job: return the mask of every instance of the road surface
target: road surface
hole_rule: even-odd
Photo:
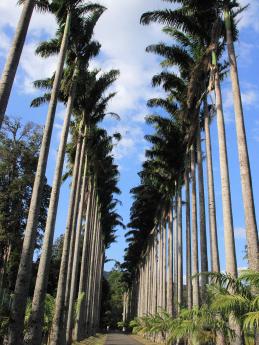
[[[131,337],[127,335],[123,334],[116,333],[112,333],[107,335],[107,339],[106,340],[105,345],[144,345],[142,344]]]

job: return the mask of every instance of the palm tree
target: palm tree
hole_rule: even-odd
[[[196,147],[197,151],[197,155],[198,177],[199,194],[199,198],[200,228],[200,258],[201,262],[200,266],[202,272],[208,272],[208,268],[207,247],[206,229],[205,208],[205,204],[204,187],[203,168],[202,159],[201,136],[200,124],[198,118],[197,133],[197,143]],[[201,298],[203,302],[205,298],[205,286],[207,282],[206,277],[202,275],[201,282]]]
[[[102,8],[96,11],[84,21],[82,36],[78,36],[76,41],[74,42],[75,46],[74,69],[67,101],[67,108],[63,126],[57,159],[53,184],[46,227],[43,244],[42,253],[39,266],[34,293],[31,321],[31,327],[26,337],[27,343],[40,344],[42,335],[41,329],[43,312],[42,307],[42,299],[44,299],[48,275],[49,262],[53,239],[55,222],[59,197],[64,159],[67,140],[71,116],[73,108],[79,74],[84,68],[92,54],[88,52],[91,46],[93,46],[91,39],[95,25],[104,9]],[[99,48],[98,44],[94,43],[94,56],[98,52]]]
[[[78,314],[76,318],[75,331],[75,339],[78,341],[82,340],[84,336],[84,329],[83,327],[85,315],[85,303],[86,295],[85,297],[86,287],[86,282],[88,274],[88,268],[87,263],[89,259],[89,251],[91,235],[90,228],[90,210],[92,209],[93,197],[92,186],[93,188],[93,181],[90,180],[89,183],[87,201],[87,207],[85,219],[86,219],[85,226],[83,243],[82,256],[82,262],[81,266],[79,286],[78,293],[78,299],[83,293],[83,299],[79,307]]]
[[[192,261],[193,263],[192,272],[194,276],[193,281],[193,305],[195,306],[199,306],[200,302],[199,289],[199,280],[197,276],[199,272],[198,249],[198,245],[197,222],[197,206],[196,183],[196,177],[195,150],[193,146],[191,148],[191,168],[192,190],[191,194],[192,202]]]
[[[207,99],[205,96],[204,101],[204,126],[206,142],[206,148],[207,178],[208,188],[209,210],[210,233],[211,255],[211,270],[214,272],[219,272],[220,270],[219,254],[218,249],[218,238],[217,234],[216,213],[215,199],[213,170],[212,159],[211,141],[210,132],[210,116],[208,106]]]
[[[178,265],[177,272],[177,276],[178,274],[177,281],[177,308],[179,313],[179,311],[183,301],[183,250],[182,241],[183,243],[182,236],[182,197],[181,184],[178,188],[177,203],[178,203],[177,210],[178,213],[177,218],[177,259],[178,257],[177,264]]]
[[[190,189],[189,182],[190,184],[189,177],[189,158],[187,155],[187,160],[184,178],[185,182],[185,195],[186,195],[185,199],[186,205],[186,274],[187,296],[187,305],[190,310],[192,307],[192,285],[191,278],[192,274],[191,265],[191,237],[190,216]]]
[[[60,17],[59,11],[61,11],[63,6],[67,6],[67,12],[64,31],[57,40],[48,44],[43,44],[38,48],[37,52],[43,56],[47,56],[52,52],[56,53],[59,49],[59,59],[54,79],[47,118],[42,142],[33,191],[27,223],[26,227],[22,253],[17,277],[13,304],[12,307],[9,331],[9,342],[18,344],[21,338],[26,301],[28,292],[30,279],[27,279],[31,272],[32,260],[35,245],[35,238],[38,222],[38,217],[41,199],[43,182],[45,178],[46,169],[53,126],[57,102],[58,93],[63,72],[63,67],[66,55],[71,25],[74,32],[75,30],[75,21],[78,26],[78,18],[82,11],[83,13],[92,10],[92,5],[85,5],[79,10],[70,6],[63,1],[61,4],[53,2],[52,9]],[[59,22],[62,24],[62,15]],[[74,18],[71,24],[71,16]],[[52,45],[56,42],[56,48]]]
[[[232,9],[236,4],[236,2],[228,1],[224,1],[224,14],[226,33],[226,39],[230,68],[230,73],[232,84],[232,88],[234,103],[237,137],[237,141],[239,157],[241,182],[244,207],[245,220],[246,226],[247,242],[249,267],[255,271],[259,271],[259,247],[257,225],[255,211],[251,174],[249,158],[246,135],[240,87],[237,63],[233,39],[233,27],[232,23],[234,15]]]
[[[87,173],[88,163],[87,158],[85,155],[85,149],[83,152],[84,156],[82,161],[82,165],[84,166],[81,180],[79,182],[81,193],[79,204],[79,208],[77,217],[78,217],[76,232],[75,245],[74,251],[73,265],[71,275],[71,282],[70,293],[69,306],[67,320],[67,327],[69,334],[68,338],[65,340],[69,343],[71,342],[71,338],[72,322],[75,294],[76,285],[77,279],[78,264],[79,258],[80,245],[82,225],[83,212],[85,204],[85,199],[87,180]]]
[[[173,213],[172,209],[170,209],[168,215],[168,266],[167,287],[167,310],[170,315],[173,316],[173,292],[174,294],[173,287]],[[154,310],[153,314],[155,314],[157,310]]]
[[[5,115],[8,103],[13,84],[20,59],[24,45],[28,30],[31,19],[35,5],[40,11],[45,11],[49,10],[48,0],[20,0],[19,3],[23,4],[23,8],[16,30],[12,45],[3,70],[2,77],[0,83],[0,129]]]

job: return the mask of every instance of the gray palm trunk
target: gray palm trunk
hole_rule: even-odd
[[[83,338],[87,337],[88,327],[87,321],[89,291],[90,287],[90,276],[92,273],[92,266],[93,244],[95,240],[94,224],[96,213],[96,192],[94,186],[94,181],[92,184],[92,196],[91,205],[88,206],[90,207],[89,214],[89,218],[86,223],[85,226],[86,231],[89,233],[89,246],[87,256],[87,278],[85,284],[86,284],[85,289],[85,298],[82,308],[83,306],[84,312],[84,316],[82,320],[82,330]]]
[[[82,227],[83,214],[85,206],[86,197],[87,175],[87,169],[88,169],[86,156],[84,151],[84,170],[82,182],[81,187],[80,206],[79,207],[77,227],[76,232],[76,236],[74,254],[72,273],[71,282],[70,294],[68,314],[67,321],[66,340],[69,345],[71,343],[72,335],[74,307],[76,292],[78,274],[79,262],[80,250],[80,246]]]
[[[178,273],[177,286],[177,297],[178,313],[180,312],[181,304],[182,306],[183,296],[183,260],[182,239],[182,195],[181,186],[179,186],[178,194],[178,198],[177,203],[178,201],[177,213],[178,211],[177,220],[177,241],[178,239],[177,246],[177,253],[178,261],[177,259],[178,266],[177,275]]]
[[[89,294],[89,283],[91,271],[90,263],[91,265],[92,246],[91,248],[94,238],[93,223],[95,212],[96,195],[94,190],[92,190],[92,196],[91,205],[89,205],[90,209],[89,217],[86,224],[85,223],[86,230],[89,234],[89,243],[87,253],[87,274],[85,284],[85,298],[82,305],[83,313],[82,320],[80,324],[82,323],[82,336],[84,339],[87,335],[87,306]],[[92,187],[93,189],[93,185],[92,183]]]
[[[170,315],[173,316],[173,211],[171,210],[169,211],[168,220],[168,270],[167,291],[167,310]]]
[[[100,313],[101,291],[102,280],[103,270],[104,255],[103,254],[103,239],[100,243],[100,249],[98,266],[97,277],[96,299],[95,303],[96,307],[94,310],[94,324],[95,334],[99,327]],[[128,320],[130,297],[128,292],[127,296],[126,305],[125,317],[126,315],[126,320]]]
[[[198,118],[197,141],[197,158],[198,176],[199,198],[199,205],[200,227],[200,252],[201,272],[208,272],[208,264],[207,247],[206,224],[205,203],[204,188],[203,165],[202,158],[201,137],[201,133],[199,120]],[[208,281],[207,276],[202,275],[200,279],[201,287],[201,298],[203,302],[205,299],[205,286]]]
[[[49,107],[43,135],[38,163],[33,189],[29,212],[26,227],[20,263],[16,281],[14,296],[11,313],[11,320],[9,328],[9,345],[20,344],[22,336],[25,312],[30,280],[29,278],[31,274],[34,249],[35,249],[38,221],[43,188],[49,151],[57,102],[57,98],[60,86],[63,70],[67,47],[70,24],[70,16],[68,14],[61,46],[57,68],[53,85]]]
[[[90,233],[88,225],[89,225],[89,221],[90,211],[92,203],[92,185],[93,184],[89,183],[89,187],[87,207],[85,219],[85,227],[83,243],[82,255],[82,259],[80,275],[78,295],[78,300],[83,293],[84,295],[82,301],[79,306],[78,314],[76,318],[75,331],[75,338],[78,342],[84,338],[84,326],[85,308],[86,294],[85,296],[88,268],[88,264],[89,264],[88,260],[89,248]]]
[[[166,290],[167,283],[166,285],[167,273],[167,231],[166,220],[164,219],[162,224],[163,228],[163,309],[166,310],[166,300],[167,302],[166,296],[167,288]]]
[[[232,84],[232,88],[234,103],[236,125],[238,150],[240,166],[241,183],[244,207],[246,230],[248,254],[249,267],[255,271],[259,271],[259,247],[257,225],[256,219],[251,174],[245,127],[241,95],[235,50],[233,41],[231,23],[230,12],[226,9],[224,13],[225,17],[227,45],[230,67],[230,72]]]
[[[178,247],[177,249],[178,243],[178,230],[177,232],[178,226],[178,209],[177,196],[176,194],[174,201],[174,215],[175,215],[173,219],[173,277],[174,297],[173,306],[174,310],[174,314],[177,315],[178,309],[178,304],[177,306],[178,300]]]
[[[94,301],[96,282],[97,260],[97,256],[100,238],[101,234],[100,233],[100,214],[101,213],[97,212],[97,216],[95,224],[96,230],[96,239],[94,249],[93,271],[92,281],[91,283],[89,297],[89,311],[88,315],[89,325],[89,335],[94,335],[93,320],[93,311],[96,306],[95,307]]]
[[[146,314],[149,313],[149,287],[150,289],[149,282],[149,249],[148,247],[148,251],[146,255],[146,266],[145,264],[146,276],[145,281],[146,281],[145,298],[145,312]]]
[[[199,273],[198,249],[198,241],[197,218],[197,203],[196,180],[196,168],[195,151],[193,145],[191,148],[191,166],[192,188],[192,209],[191,213],[192,217],[192,264],[193,264],[192,268],[192,272],[195,276],[192,280],[193,288],[193,305],[195,306],[199,306],[199,279],[196,275]]]
[[[94,258],[95,250],[98,238],[97,228],[98,214],[98,198],[96,194],[95,195],[95,200],[94,211],[92,219],[91,230],[93,233],[92,241],[91,245],[90,258],[89,266],[90,268],[89,273],[89,277],[87,287],[86,296],[87,300],[86,307],[86,329],[87,335],[89,335],[91,331],[90,326],[90,317],[92,298],[92,293],[94,274],[94,264],[95,256]]]
[[[187,296],[187,305],[188,309],[192,309],[192,275],[191,260],[192,262],[191,253],[191,235],[190,214],[190,197],[189,176],[189,167],[187,167],[185,171],[185,187],[186,209],[186,274]]]
[[[21,16],[19,20],[14,39],[3,71],[0,83],[0,129],[2,125],[8,104],[9,100],[15,77],[23,49],[29,26],[34,8],[35,4],[35,0],[28,0],[24,3]],[[21,342],[21,338],[16,338],[17,342],[12,344],[18,344]],[[9,343],[14,340],[9,338]]]
[[[155,286],[154,281],[154,275],[155,259],[154,255],[155,251],[154,244],[154,238],[152,238],[151,247],[151,273],[150,282],[151,286],[150,293],[150,302],[151,300],[150,313],[153,314],[154,314],[154,307],[155,303],[154,294],[154,290]]]
[[[51,255],[55,226],[60,190],[62,179],[62,174],[63,168],[70,122],[76,90],[78,74],[78,68],[75,67],[69,98],[68,100],[66,113],[63,125],[57,158],[55,171],[51,195],[47,220],[43,243],[41,256],[36,280],[32,305],[32,310],[29,330],[26,336],[26,344],[40,345],[42,340],[42,333],[44,310],[44,302],[49,273],[49,266]]]
[[[86,142],[86,134],[87,128],[85,128],[85,135],[82,148],[80,162],[79,170],[78,181],[76,189],[75,200],[73,208],[72,217],[70,227],[71,225],[71,237],[69,247],[69,253],[67,270],[66,275],[66,282],[64,282],[65,286],[64,291],[65,296],[64,303],[62,307],[64,309],[63,314],[63,320],[62,324],[63,324],[61,335],[61,344],[65,343],[66,334],[67,316],[69,305],[70,294],[71,288],[72,270],[73,266],[74,253],[76,234],[77,225],[78,221],[78,213],[80,202],[81,188],[81,184],[84,167],[84,161]]]
[[[160,244],[159,260],[160,278],[160,308],[163,308],[163,288],[164,290],[163,281],[163,252],[164,254],[163,248],[164,244],[163,227],[161,222],[160,225],[160,241],[159,246]]]
[[[159,278],[158,273],[159,272],[158,265],[158,238],[157,229],[155,229],[155,238],[154,243],[155,249],[154,253],[155,257],[155,263],[154,280],[154,295],[153,293],[154,299],[154,314],[157,313],[158,309],[158,285],[159,287],[158,278]]]
[[[235,277],[237,277],[237,268],[235,247],[234,234],[233,224],[232,207],[231,200],[230,183],[229,176],[228,159],[226,141],[225,125],[224,120],[222,100],[221,89],[220,85],[219,74],[217,70],[215,73],[215,85],[216,103],[217,115],[218,137],[219,144],[220,166],[221,178],[222,198],[223,216],[224,226],[225,244],[226,266],[226,271]]]
[[[218,136],[219,145],[220,165],[221,178],[222,198],[223,215],[224,229],[225,247],[226,265],[226,272],[231,274],[233,277],[237,277],[237,267],[235,245],[233,222],[232,209],[229,174],[228,160],[224,119],[223,110],[221,90],[219,74],[217,67],[215,73],[215,84],[216,104],[217,114]],[[241,335],[241,331],[240,326],[236,323],[235,318],[231,316],[229,320],[230,327],[236,331],[236,338],[230,343],[233,345],[242,345],[243,343]]]
[[[78,180],[81,180],[79,172],[82,170],[80,166],[82,163],[82,154],[81,152],[85,150],[82,146],[83,137],[80,132],[79,134],[76,151],[76,155],[73,169],[73,173],[70,197],[66,227],[62,253],[61,265],[60,266],[56,300],[55,303],[55,310],[52,325],[50,337],[49,345],[54,345],[61,344],[61,334],[63,327],[63,323],[65,320],[64,313],[66,313],[64,309],[65,293],[67,271],[69,252],[71,237],[73,216],[73,212],[75,207],[76,189],[77,191]]]
[[[217,224],[216,221],[216,206],[215,202],[214,181],[213,171],[212,154],[211,144],[210,127],[210,121],[207,100],[205,97],[204,102],[205,119],[204,122],[205,131],[206,147],[206,155],[207,177],[208,191],[209,213],[210,234],[211,262],[211,272],[220,272],[220,264],[218,248]]]

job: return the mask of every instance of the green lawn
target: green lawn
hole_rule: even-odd
[[[88,338],[87,339],[80,342],[74,342],[73,345],[104,345],[106,339],[106,335],[100,334],[96,334],[98,335]]]

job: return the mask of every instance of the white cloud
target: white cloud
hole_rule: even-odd
[[[43,13],[37,12],[35,9],[34,11],[29,28],[29,34],[35,37],[39,37],[45,34],[50,35],[54,34],[56,28],[56,24],[54,16],[50,14]],[[0,14],[1,12],[0,21],[0,27],[1,31],[6,27],[10,28],[14,31],[18,23],[22,9],[22,6],[17,6],[17,0],[1,0],[0,5]]]
[[[146,109],[143,105],[154,91],[151,87],[151,77],[160,70],[157,57],[152,54],[146,54],[145,49],[149,44],[159,42],[164,36],[161,32],[159,25],[153,25],[146,27],[139,24],[142,13],[148,10],[165,7],[165,4],[159,0],[127,0],[121,1],[117,0],[103,0],[102,3],[108,8],[100,20],[96,29],[96,37],[102,44],[102,61],[99,62],[103,69],[118,68],[121,74],[116,86],[118,93],[112,104],[112,110],[118,112],[123,117],[127,117],[138,122],[143,122],[144,116]],[[130,110],[130,114],[126,113]]]
[[[257,100],[257,94],[255,90],[248,90],[242,93],[242,100],[244,105],[251,106],[256,104]]]
[[[246,237],[246,229],[241,227],[238,227],[234,229],[234,233],[236,238],[243,239],[247,238]]]
[[[30,94],[31,93],[35,93],[36,90],[33,86],[33,81],[39,79],[43,79],[51,76],[55,72],[57,61],[57,56],[51,57],[47,59],[43,59],[35,54],[35,50],[37,46],[37,42],[33,42],[25,45],[23,53],[21,58],[20,65],[23,73],[23,85],[20,86],[20,90],[22,87],[22,92]]]
[[[55,20],[53,15],[40,13],[35,10],[33,14],[24,48],[23,51],[16,80],[19,80],[19,88],[21,92],[28,94],[36,92],[32,84],[33,80],[49,77],[55,70],[56,62],[57,58],[55,57],[45,60],[35,55],[35,49],[39,42],[55,34],[56,26]],[[0,56],[5,58],[8,53],[17,24],[22,10],[22,6],[17,6],[17,0],[1,0],[0,5],[0,14],[1,12],[0,20]],[[8,30],[8,36],[5,30],[10,28],[13,36],[10,35]]]
[[[259,12],[259,4],[258,0],[249,0],[251,1],[243,0],[239,0],[240,4],[243,6],[249,5],[248,9],[241,14],[240,17],[239,25],[239,29],[251,28],[257,32],[259,32],[259,24],[258,20]]]
[[[133,124],[125,125],[120,124],[109,130],[113,133],[119,132],[122,136],[122,138],[119,142],[115,144],[114,151],[114,157],[118,160],[120,160],[126,158],[134,158],[138,156],[139,155],[139,151],[144,150],[145,141],[144,140],[144,133],[141,127],[134,126]]]
[[[241,93],[242,101],[244,107],[258,107],[258,90],[257,86],[249,83],[244,82],[243,81],[242,86],[243,89]],[[231,110],[233,110],[234,103],[233,102],[233,95],[231,85],[223,89],[223,100],[224,108],[226,109],[229,114]],[[232,119],[232,114],[231,117]]]

